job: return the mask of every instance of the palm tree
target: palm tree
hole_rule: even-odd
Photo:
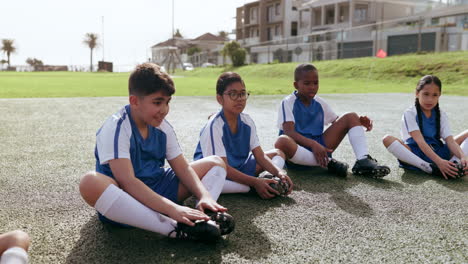
[[[86,33],[85,38],[82,42],[90,48],[90,72],[94,71],[93,70],[93,49],[97,47],[98,45],[98,41],[97,43],[98,37],[98,35],[94,33]]]
[[[12,39],[2,39],[2,46],[1,50],[5,53],[6,53],[7,57],[7,62],[9,68],[10,66],[10,55],[16,51],[16,47],[14,47],[14,40]]]

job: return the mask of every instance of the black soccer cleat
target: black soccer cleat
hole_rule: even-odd
[[[435,163],[430,163],[430,167],[432,168],[432,172],[431,174],[435,176],[444,177],[442,173],[438,167]]]
[[[182,223],[178,223],[174,230],[169,233],[169,237],[173,232],[176,232],[176,238],[186,240],[193,240],[205,242],[209,243],[217,241],[221,238],[221,232],[219,226],[215,222],[210,220],[208,221],[199,221],[201,220],[195,222],[195,226],[190,226]]]
[[[353,174],[366,176],[374,178],[382,178],[390,173],[390,168],[387,166],[383,165],[379,165],[377,160],[373,158],[369,155],[366,155],[366,158],[358,160],[357,160],[352,169]]]
[[[273,175],[267,171],[265,171],[258,176],[260,178],[272,179],[276,181],[276,183],[272,183],[268,184],[274,189],[279,192],[280,196],[284,196],[287,194],[290,187],[289,183],[287,182],[283,182],[280,178]]]
[[[453,162],[457,165],[454,166],[456,167],[458,171],[457,172],[457,178],[460,178],[465,176],[465,169],[463,165],[464,164],[459,163],[456,161]]]
[[[216,223],[219,227],[221,235],[225,235],[231,233],[235,228],[235,222],[233,217],[229,214],[225,212],[213,212],[210,210],[205,210],[205,214],[209,216],[212,221],[216,222]]]
[[[327,167],[329,171],[330,172],[337,175],[337,176],[345,178],[347,177],[347,171],[349,167],[349,166],[347,163],[338,161],[338,160],[332,158],[328,163]]]

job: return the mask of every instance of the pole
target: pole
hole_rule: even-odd
[[[105,53],[104,52],[104,16],[102,16],[102,61],[104,62]]]
[[[172,0],[172,38],[174,38],[174,0]]]

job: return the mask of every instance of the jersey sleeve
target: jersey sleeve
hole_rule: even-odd
[[[167,160],[171,160],[182,154],[182,152],[180,146],[178,142],[177,137],[173,128],[167,120],[165,120],[161,123],[160,128],[166,135],[166,158]]]
[[[245,114],[244,115],[246,124],[251,128],[250,138],[249,147],[250,145],[250,150],[252,150],[259,146],[260,146],[259,140],[258,137],[256,130],[256,127],[254,122],[249,115]]]
[[[444,140],[448,137],[452,135],[450,128],[450,127],[447,114],[441,110],[440,113],[440,134],[441,138],[445,139]]]
[[[283,128],[283,123],[288,122],[295,122],[295,119],[293,113],[293,107],[295,99],[295,95],[293,98],[290,94],[289,96],[282,100],[278,109],[278,118],[277,125],[280,130],[284,129]]]
[[[216,155],[220,157],[226,157],[226,151],[224,145],[222,141],[223,133],[223,127],[224,123],[221,118],[217,118],[216,116],[206,124],[200,135],[200,144],[203,155],[203,157],[211,156],[212,155]]]
[[[97,154],[101,165],[107,164],[109,160],[124,158],[130,159],[130,146],[131,128],[130,123],[128,119],[128,115],[124,112],[123,114],[116,114],[107,119],[101,129],[97,132],[96,137],[96,142]]]
[[[320,97],[317,96],[316,99],[321,105],[324,113],[324,126],[326,126],[335,121],[338,117],[338,115],[334,112],[329,104]]]
[[[403,125],[406,131],[409,133],[413,131],[420,130],[419,126],[416,118],[417,114],[412,108],[405,111],[402,118],[403,120]]]

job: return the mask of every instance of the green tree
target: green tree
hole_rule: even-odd
[[[228,37],[229,33],[225,31],[219,31],[218,34],[218,36],[224,38],[224,39],[228,39]]]
[[[2,39],[2,46],[1,50],[7,55],[7,62],[9,68],[10,66],[10,55],[16,51],[16,47],[14,47],[14,40],[12,39]]]
[[[26,63],[33,67],[35,71],[36,69],[37,71],[37,67],[42,66],[44,65],[42,61],[38,59],[34,58],[27,58]]]
[[[86,33],[84,38],[83,43],[90,48],[90,72],[94,71],[93,70],[93,49],[97,48],[98,44],[98,35],[94,33]]]
[[[182,34],[180,33],[179,29],[176,29],[176,32],[173,37],[183,38]]]
[[[199,47],[195,46],[188,48],[187,53],[190,57],[191,56],[196,53],[198,53],[202,51]]]
[[[246,56],[247,53],[245,49],[241,48],[240,44],[239,43],[235,41],[231,41],[226,43],[222,51],[223,57],[228,56],[230,57],[232,62],[235,67],[241,66],[245,64],[245,60]]]

